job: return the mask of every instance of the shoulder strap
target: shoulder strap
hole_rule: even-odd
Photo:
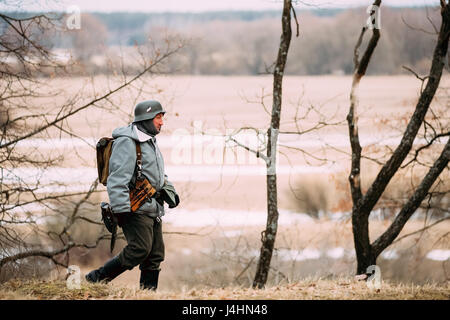
[[[140,142],[137,142],[136,145],[136,149],[137,161],[141,161],[142,157],[141,150]]]
[[[140,143],[138,140],[136,143],[136,149],[137,163],[136,161],[137,167],[137,178],[138,180],[142,180],[142,156]]]

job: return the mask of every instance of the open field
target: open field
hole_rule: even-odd
[[[166,173],[182,192],[184,201],[182,205],[189,209],[214,207],[228,209],[265,210],[265,202],[257,199],[265,199],[265,166],[263,161],[241,148],[225,143],[223,139],[215,136],[233,132],[243,126],[255,127],[265,134],[270,117],[264,110],[261,100],[269,110],[271,103],[271,76],[206,77],[168,76],[148,80],[149,94],[144,97],[159,99],[168,111],[162,133],[157,138],[165,160]],[[341,186],[346,189],[330,190],[333,195],[329,209],[338,207],[341,193],[349,192],[346,182],[350,166],[350,150],[346,117],[348,111],[351,76],[292,77],[287,75],[284,80],[282,117],[280,131],[307,130],[313,126],[318,119],[334,124],[313,132],[298,135],[280,134],[279,141],[278,170],[281,208],[292,209],[292,195],[287,195],[291,189],[296,189],[306,180],[308,186],[313,180],[321,184]],[[125,125],[131,120],[135,93],[132,89],[112,98],[122,111],[93,108],[81,112],[70,119],[67,124],[75,134],[83,139],[70,138],[64,134],[50,132],[50,137],[34,138],[16,146],[25,151],[32,149],[40,156],[62,157],[55,169],[51,169],[42,177],[43,181],[66,182],[73,188],[87,189],[96,176],[94,145],[101,136],[109,136],[114,128]],[[359,128],[363,153],[382,161],[397,142],[406,125],[405,118],[412,113],[420,90],[420,82],[414,76],[368,76],[362,81],[360,89]],[[92,90],[87,78],[58,78],[53,80],[52,88],[63,88],[66,95],[30,100],[33,112],[43,113],[62,103],[65,97],[75,93],[85,84],[83,100],[87,101]],[[450,77],[443,77],[441,87],[433,103],[433,112],[443,123],[448,125],[448,89],[450,85]],[[362,159],[362,180],[368,182],[374,178],[378,164]],[[92,80],[98,93],[107,88],[111,81],[101,75]],[[260,147],[251,131],[237,139],[255,148]],[[33,167],[22,174],[32,183],[39,170]],[[420,160],[431,159],[440,149],[440,143]],[[410,174],[407,170],[395,183],[401,185],[401,179],[407,179]],[[214,136],[202,136],[203,131]],[[210,190],[214,190],[214,196],[210,196]],[[54,188],[49,188],[53,192],[59,192]],[[41,185],[39,190],[47,190]],[[417,174],[421,168],[415,168]],[[294,120],[297,116],[297,126]]]

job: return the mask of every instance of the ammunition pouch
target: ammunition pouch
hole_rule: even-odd
[[[155,188],[152,186],[147,178],[143,177],[143,179],[136,179],[136,185],[130,191],[130,200],[131,212],[134,212],[140,207],[147,201],[157,193]]]
[[[130,200],[131,212],[134,212],[140,207],[156,193],[156,189],[152,186],[148,179],[142,174],[142,155],[140,143],[136,143],[136,158],[137,156],[136,167],[137,171],[136,178],[134,185],[130,190]]]

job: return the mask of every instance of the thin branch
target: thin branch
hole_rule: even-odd
[[[403,66],[401,67],[415,75],[417,79],[421,80],[422,84],[421,82],[421,87],[420,92],[422,95],[423,91],[423,87],[425,82],[429,77],[430,76],[421,77],[414,71],[410,68],[406,66]]]
[[[298,23],[296,12],[294,6],[291,6],[291,7],[293,14],[296,25],[296,37],[299,37],[299,21]]]
[[[407,234],[397,238],[395,241],[393,241],[391,245],[400,241],[404,239],[405,238],[409,237],[418,233],[421,233],[434,226],[442,222],[450,219],[450,217],[446,217],[441,219],[440,219],[429,225],[413,232]]]
[[[181,47],[177,47],[177,48],[162,55],[151,63],[151,64],[131,79],[105,94],[71,111],[65,115],[60,117],[37,129],[27,134],[0,145],[0,149],[4,148],[35,135],[64,120],[85,109],[91,106],[100,101],[104,100],[134,82],[141,77],[146,73],[151,71],[154,67],[159,65],[163,61],[167,59],[170,56],[176,53]]]
[[[416,161],[418,156],[421,151],[430,147],[434,142],[434,141],[438,139],[446,136],[450,136],[450,132],[445,132],[447,133],[436,134],[427,144],[420,147],[415,151],[415,154],[413,158],[404,165],[400,167],[402,168],[402,169],[406,167],[412,163],[412,162]]]

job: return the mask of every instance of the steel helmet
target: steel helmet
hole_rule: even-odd
[[[166,112],[158,101],[154,100],[147,100],[137,104],[134,111],[134,118],[133,122],[137,122],[155,118],[157,114],[161,113],[165,114]]]

